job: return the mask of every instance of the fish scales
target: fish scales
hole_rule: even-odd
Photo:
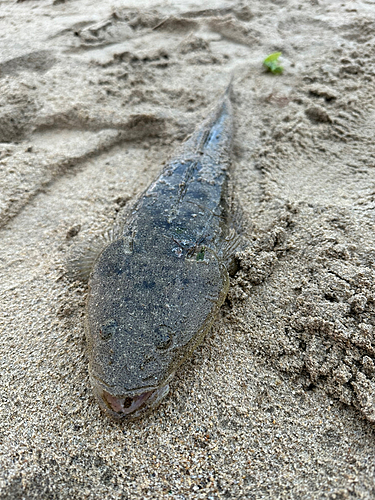
[[[223,248],[230,237],[228,205],[228,176],[233,130],[229,87],[216,107],[170,160],[159,178],[155,180],[135,205],[120,234],[104,248],[94,263],[90,276],[86,320],[86,333],[88,349],[90,377],[94,392],[103,410],[113,418],[137,418],[156,407],[169,390],[169,383],[177,369],[202,340],[212,324],[227,294],[229,279]]]

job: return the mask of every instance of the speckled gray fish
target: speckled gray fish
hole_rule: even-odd
[[[86,327],[90,377],[94,392],[103,410],[110,416],[117,419],[138,418],[157,406],[169,390],[169,384],[177,369],[201,342],[212,324],[227,294],[229,286],[228,268],[239,243],[230,214],[228,198],[228,178],[233,130],[230,85],[220,101],[209,115],[167,163],[162,173],[136,202],[127,221],[96,258],[91,271],[87,304]]]

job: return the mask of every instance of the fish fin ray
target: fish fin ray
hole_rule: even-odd
[[[243,235],[238,233],[234,228],[231,228],[227,236],[222,242],[218,251],[219,258],[224,262],[228,271],[229,275],[233,276],[237,271],[236,258],[235,260],[236,253],[245,250],[249,246],[249,242]]]
[[[72,281],[80,281],[87,284],[94,264],[97,258],[105,247],[114,241],[123,236],[123,224],[115,223],[112,227],[88,240],[77,244],[72,250],[65,263],[65,274],[68,279]]]

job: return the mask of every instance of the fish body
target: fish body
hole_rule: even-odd
[[[200,343],[211,326],[228,292],[229,284],[227,247],[233,247],[228,208],[228,173],[233,131],[231,102],[229,87],[218,105],[167,163],[162,173],[137,201],[119,235],[105,247],[96,259],[90,275],[86,320],[86,330],[90,377],[94,392],[103,410],[113,418],[137,418],[156,407],[169,390],[169,383],[176,370]]]

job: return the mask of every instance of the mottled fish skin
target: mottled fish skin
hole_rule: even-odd
[[[228,292],[229,278],[223,250],[230,236],[227,202],[228,178],[233,129],[229,86],[220,102],[208,117],[182,145],[166,166],[163,172],[137,202],[119,237],[105,247],[94,263],[89,282],[86,323],[90,378],[94,391],[103,410],[112,418],[138,418],[156,406],[169,391],[169,383],[176,370],[200,343],[211,326]]]

